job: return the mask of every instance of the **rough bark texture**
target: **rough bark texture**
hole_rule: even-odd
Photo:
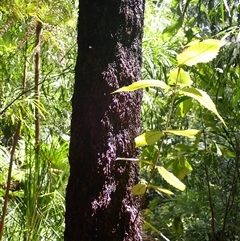
[[[122,86],[128,85],[137,80],[141,79],[141,71],[142,55],[141,51],[143,28],[144,0],[80,0],[79,8],[78,39],[78,56],[77,60],[74,92],[72,103],[73,111],[72,116],[70,150],[69,160],[70,164],[70,176],[67,188],[66,203],[66,227],[64,237],[66,241],[91,241],[95,240],[104,241],[141,241],[141,224],[139,214],[139,203],[131,194],[131,187],[138,182],[138,168],[137,163],[121,161],[116,161],[116,157],[134,157],[138,154],[134,146],[134,139],[139,133],[142,92],[112,94],[110,93]]]

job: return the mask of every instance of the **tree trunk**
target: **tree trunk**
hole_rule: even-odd
[[[134,162],[116,161],[116,157],[136,157],[137,153],[134,144],[134,138],[139,134],[140,126],[140,112],[142,95],[141,91],[129,93],[111,94],[116,89],[141,79],[142,47],[144,0],[80,0],[79,9],[78,36],[78,56],[75,71],[75,83],[72,103],[73,111],[72,116],[69,160],[70,164],[70,175],[66,197],[66,227],[64,237],[66,241],[91,241],[95,240],[104,241],[136,241],[141,240],[141,226],[138,201],[131,193],[131,187],[138,182],[138,164]]]

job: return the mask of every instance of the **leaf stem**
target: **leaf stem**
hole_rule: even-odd
[[[179,66],[175,85],[174,89],[172,93],[172,97],[169,110],[165,127],[165,131],[169,130],[168,129],[172,114],[173,110],[174,101],[177,93],[177,85],[181,68]],[[166,133],[164,133],[158,147],[158,152],[156,158],[153,163],[152,169],[147,183],[147,187],[144,196],[149,188],[150,183],[152,179],[160,156],[164,141],[166,137]]]

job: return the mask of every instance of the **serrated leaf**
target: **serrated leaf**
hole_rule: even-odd
[[[156,143],[162,136],[163,135],[162,132],[156,131],[148,131],[145,133],[141,134],[141,135],[136,137],[135,140],[136,147],[144,146],[148,145],[152,145]]]
[[[174,195],[174,193],[167,189],[153,185],[149,184],[149,188],[153,188],[155,190],[159,192],[165,193],[170,195]]]
[[[196,100],[203,106],[214,113],[221,121],[225,126],[227,126],[226,125],[223,119],[219,114],[217,110],[215,105],[209,95],[205,92],[199,89],[190,87],[192,88],[184,88],[179,91],[179,93],[192,98]]]
[[[166,181],[171,185],[176,188],[182,191],[184,191],[186,187],[185,184],[184,184],[175,176],[170,172],[167,170],[162,166],[158,167],[157,168],[157,169],[159,173],[163,178]]]
[[[169,83],[167,84],[175,84],[179,85],[183,87],[186,86],[190,86],[192,83],[192,81],[190,77],[189,73],[180,68],[179,70],[179,68],[171,71],[170,70],[169,79]]]
[[[189,129],[187,130],[169,130],[165,131],[165,132],[177,135],[184,136],[189,138],[193,138],[199,131],[200,130],[193,129]]]
[[[197,42],[196,40],[192,43],[187,44],[189,47],[182,53],[180,53],[177,57],[178,65],[185,65],[190,66],[194,65],[198,63],[205,63],[210,61],[217,56],[218,52],[220,48],[223,44],[222,41],[214,39],[209,39],[201,42]]]
[[[113,92],[112,93],[112,94],[120,92],[126,92],[133,91],[141,89],[148,87],[158,87],[164,89],[170,88],[169,87],[165,82],[158,80],[143,80],[135,82],[128,86],[125,86]]]
[[[137,184],[133,186],[131,192],[132,190],[132,194],[135,195],[141,195],[145,194],[147,186],[144,184]]]

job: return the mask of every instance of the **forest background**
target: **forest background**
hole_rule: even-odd
[[[219,39],[225,43],[214,60],[208,63],[201,63],[187,68],[191,74],[193,85],[205,91],[211,98],[215,104],[219,114],[225,122],[226,126],[213,113],[185,96],[174,99],[172,116],[169,125],[173,129],[198,129],[201,133],[192,139],[176,135],[172,135],[165,140],[161,155],[162,165],[180,179],[187,186],[185,191],[176,190],[158,175],[153,175],[152,184],[172,191],[174,195],[148,190],[142,212],[145,223],[143,227],[146,238],[160,238],[156,230],[160,230],[169,240],[229,240],[239,240],[240,224],[239,213],[240,209],[239,176],[239,100],[240,96],[239,79],[240,69],[239,62],[240,36],[239,32],[240,12],[240,5],[237,0],[227,1],[196,0],[178,1],[149,1],[146,4],[143,50],[143,64],[142,71],[143,79],[155,79],[170,84],[169,72],[177,66],[177,56],[192,40]],[[77,3],[73,0],[35,1],[3,0],[0,5],[0,123],[0,207],[4,214],[5,196],[10,186],[9,199],[6,211],[3,240],[62,240],[64,231],[65,191],[69,173],[68,158],[71,112],[71,101],[74,79],[74,70],[77,50],[76,39]],[[161,89],[149,87],[144,90],[144,100],[142,106],[142,133],[148,130],[155,131],[164,130],[171,100]],[[158,153],[155,145],[142,147],[140,167],[141,173],[141,183],[145,183],[149,176],[154,158]],[[8,183],[9,170],[12,172],[11,182]]]

